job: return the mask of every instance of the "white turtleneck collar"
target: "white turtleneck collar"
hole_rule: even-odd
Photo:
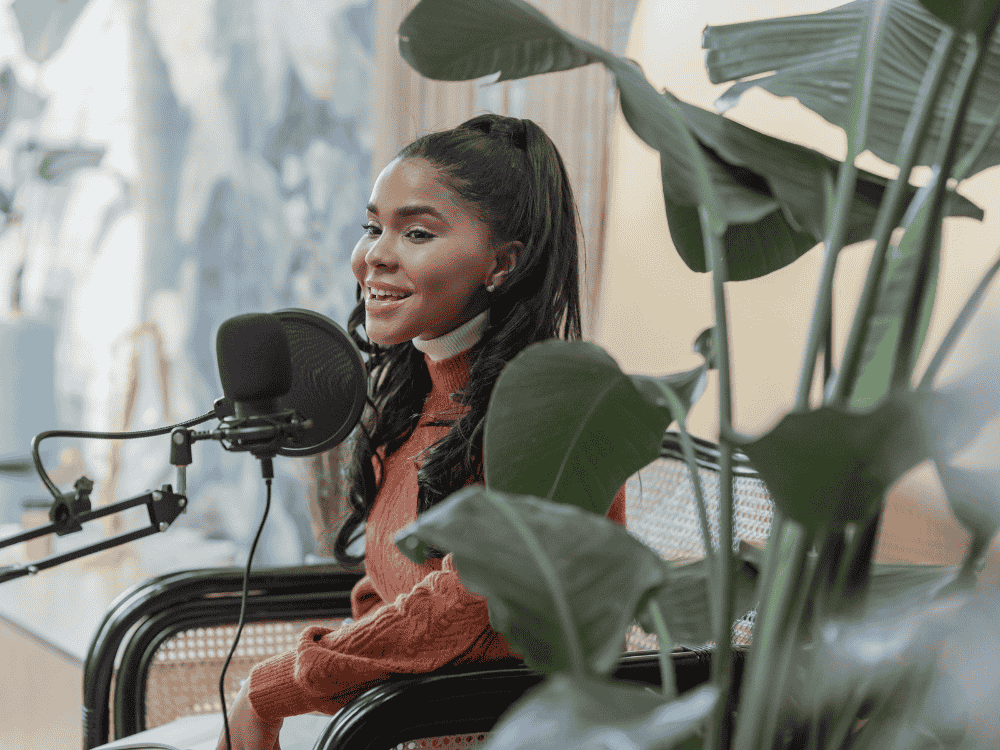
[[[483,312],[457,328],[439,337],[432,339],[413,338],[412,342],[415,348],[425,354],[433,361],[441,361],[457,355],[467,350],[479,341],[486,326],[487,318],[487,310]]]

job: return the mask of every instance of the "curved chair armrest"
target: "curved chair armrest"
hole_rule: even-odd
[[[357,697],[336,714],[316,743],[313,750],[383,750],[412,740],[451,735],[489,732],[505,712],[529,690],[542,682],[545,676],[531,670],[521,662],[510,662],[494,668],[475,670],[451,668],[424,675],[394,677]],[[672,655],[676,672],[678,691],[684,692],[707,682],[711,672],[711,648],[675,651]],[[657,687],[661,685],[658,653],[654,651],[639,651],[623,654],[612,679]],[[742,670],[744,651],[737,648],[735,667],[738,680]]]
[[[115,665],[121,655],[118,679],[130,681],[116,688],[116,735],[121,736],[141,730],[142,705],[136,683],[143,678],[143,668],[161,641],[178,630],[225,622],[235,622],[239,613],[244,571],[240,566],[182,571],[158,576],[123,592],[110,606],[93,638],[84,663],[83,686],[83,715],[84,747],[89,748],[108,742],[110,728],[109,709]],[[247,621],[343,616],[350,614],[350,591],[362,575],[356,570],[333,564],[264,569],[251,573],[247,601]]]

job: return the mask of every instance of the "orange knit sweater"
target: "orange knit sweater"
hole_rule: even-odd
[[[463,407],[450,400],[450,395],[465,386],[469,364],[466,352],[441,361],[427,360],[433,387],[425,402],[421,422],[408,441],[385,461],[385,480],[366,523],[366,575],[354,586],[351,596],[353,622],[335,629],[314,626],[301,633],[298,648],[256,665],[251,674],[250,701],[259,718],[274,726],[284,717],[316,711],[332,715],[358,694],[397,673],[426,673],[444,666],[486,662],[520,656],[490,625],[486,599],[469,593],[462,584],[451,554],[417,565],[404,556],[393,541],[398,532],[417,518],[417,472],[426,450],[445,435],[448,428],[431,426],[426,423],[458,417]],[[609,518],[625,526],[624,487],[607,513]]]

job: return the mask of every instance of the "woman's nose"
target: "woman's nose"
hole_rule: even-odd
[[[383,231],[370,246],[365,255],[365,261],[368,266],[373,267],[393,267],[395,264],[395,254],[393,253],[389,239]]]

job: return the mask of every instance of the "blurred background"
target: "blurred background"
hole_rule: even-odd
[[[611,77],[599,66],[510,83],[434,83],[417,77],[398,56],[395,32],[414,0],[2,0],[0,18],[0,540],[44,522],[50,500],[29,463],[30,437],[46,429],[141,430],[202,415],[221,394],[213,345],[219,324],[237,314],[303,306],[345,325],[356,287],[348,265],[374,175],[412,138],[487,110],[535,119],[553,136],[567,163],[578,200],[585,242],[585,331],[630,373],[661,374],[694,367],[693,339],[712,322],[709,277],[689,272],[672,248],[664,215],[657,155],[632,134],[618,113]],[[0,746],[14,750],[79,746],[81,663],[101,615],[119,592],[154,575],[183,568],[243,564],[265,502],[256,460],[199,442],[188,476],[189,509],[168,532],[0,586],[0,671],[9,681],[0,695]],[[653,84],[708,109],[723,89],[707,80],[699,38],[704,25],[823,10],[839,3],[810,0],[679,0],[531,0],[532,4],[579,36],[638,60]],[[766,279],[730,286],[737,430],[762,432],[790,408],[821,258],[814,252]],[[288,565],[326,559],[344,508],[339,496],[341,463],[335,452],[310,459],[276,460],[275,501],[256,559],[259,565]],[[63,492],[83,474],[95,481],[94,505],[109,504],[174,480],[167,437],[133,441],[51,440],[42,455]],[[892,492],[879,549],[881,559],[957,563],[969,538],[949,512],[933,471],[920,466]],[[994,169],[969,180],[961,192],[987,209],[985,221],[947,219],[939,295],[927,343],[931,352],[996,251],[998,218],[988,208],[999,187]],[[847,146],[843,133],[792,102],[751,91],[729,115],[747,125],[843,159]],[[144,523],[140,513],[63,537],[0,549],[0,567],[81,546]],[[849,249],[836,283],[834,338],[841,349],[871,249]],[[995,348],[996,294],[992,294],[944,375],[952,378],[980,352]],[[712,387],[689,418],[693,433],[716,440],[717,420]],[[862,166],[891,177],[894,169],[870,157]]]

